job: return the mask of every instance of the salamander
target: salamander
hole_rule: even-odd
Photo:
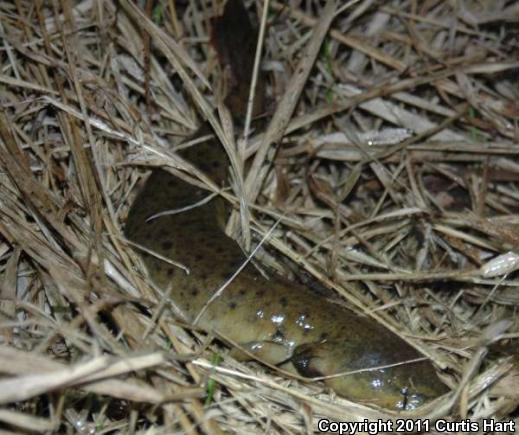
[[[325,380],[326,384],[345,398],[394,409],[412,409],[448,390],[439,380],[433,365],[408,343],[375,321],[319,296],[305,286],[276,275],[266,278],[249,262],[219,296],[209,303],[196,325],[218,332],[251,352],[261,360],[290,370],[308,378],[355,371],[361,372]],[[164,289],[172,288],[172,299],[190,321],[194,320],[221,285],[233,274],[246,258],[238,244],[225,233],[222,227],[223,200],[215,198],[204,204],[202,200],[209,192],[160,169],[155,169],[131,205],[125,229],[128,239],[154,252],[187,266],[189,273],[155,256],[140,252],[153,283]],[[226,102],[231,108],[231,113],[239,118],[244,114],[251,74],[256,35],[241,0],[229,0],[222,17],[213,24],[213,41],[223,63],[231,68],[231,90]],[[214,139],[185,149],[180,154],[219,184],[225,183],[228,165],[227,155],[218,140]],[[185,208],[189,210],[151,218],[158,213]],[[231,54],[222,54],[226,45],[233,47]],[[201,129],[206,133],[210,129],[206,126]],[[256,91],[263,93],[261,84]]]

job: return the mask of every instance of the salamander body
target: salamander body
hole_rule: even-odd
[[[401,363],[422,357],[413,347],[372,319],[358,315],[344,307],[324,299],[305,287],[277,276],[266,278],[249,263],[219,296],[210,303],[197,324],[209,330],[215,330],[257,355],[260,359],[296,372],[305,377],[324,376]],[[143,254],[143,259],[153,281],[163,289],[172,288],[172,298],[188,319],[193,320],[218,288],[233,274],[246,258],[238,244],[224,233],[220,219],[223,201],[217,198],[187,211],[148,219],[153,215],[168,210],[178,210],[197,203],[209,193],[162,170],[154,170],[131,206],[125,232],[129,239],[157,253],[187,266],[190,273],[148,254]],[[431,362],[421,361],[342,376],[324,381],[338,393],[350,399],[395,409],[413,408],[446,391],[446,387],[439,381]],[[216,139],[186,149],[181,155],[219,183],[225,181],[228,164],[225,152]],[[246,32],[245,36],[232,34],[246,46],[254,43],[246,12],[237,32]],[[239,90],[231,93],[241,107],[232,113],[242,112],[244,100],[235,96],[246,93]],[[238,0],[230,0],[225,15],[231,7],[244,9]],[[251,72],[251,61],[239,59],[246,67],[241,70]],[[247,59],[254,57],[248,49]]]

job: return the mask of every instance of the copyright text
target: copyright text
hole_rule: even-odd
[[[385,432],[403,433],[410,432],[426,432],[433,430],[440,433],[445,432],[477,432],[481,431],[488,432],[492,431],[496,433],[515,433],[515,423],[513,420],[501,421],[490,419],[474,420],[466,419],[458,421],[454,421],[442,419],[432,421],[428,419],[418,419],[414,420],[410,419],[385,420],[381,419],[376,420],[350,421],[337,422],[326,419],[320,419],[318,423],[317,427],[320,432],[325,433],[333,433],[354,435],[363,432],[373,435]]]

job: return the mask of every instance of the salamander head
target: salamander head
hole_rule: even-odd
[[[345,375],[326,379],[325,383],[342,396],[351,400],[373,404],[384,408],[402,410],[411,410],[449,391],[447,387],[439,380],[431,363],[427,360],[423,360],[397,365],[401,362],[419,359],[420,355],[403,340],[395,339],[390,353],[385,351],[388,347],[369,349],[372,343],[365,343],[361,352],[353,345],[343,342],[331,342],[303,345],[298,347],[291,360],[294,366],[301,375],[309,378],[345,373]]]
[[[412,410],[448,391],[438,379],[431,364],[427,360],[402,366],[368,371],[337,378],[327,382],[337,393],[356,400],[374,404],[385,408],[401,410]]]

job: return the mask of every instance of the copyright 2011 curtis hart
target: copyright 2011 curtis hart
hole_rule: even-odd
[[[321,419],[318,421],[317,428],[321,433],[333,433],[354,435],[360,433],[367,433],[371,435],[390,432],[395,433],[426,432],[433,430],[439,433],[466,432],[478,432],[480,431],[498,433],[514,433],[516,426],[513,420],[500,421],[494,419],[489,418],[478,420],[465,419],[456,421],[456,420],[437,419],[432,421],[428,419],[407,419],[385,420],[381,419],[373,420],[364,419],[363,421],[343,421],[339,422],[326,419]]]

